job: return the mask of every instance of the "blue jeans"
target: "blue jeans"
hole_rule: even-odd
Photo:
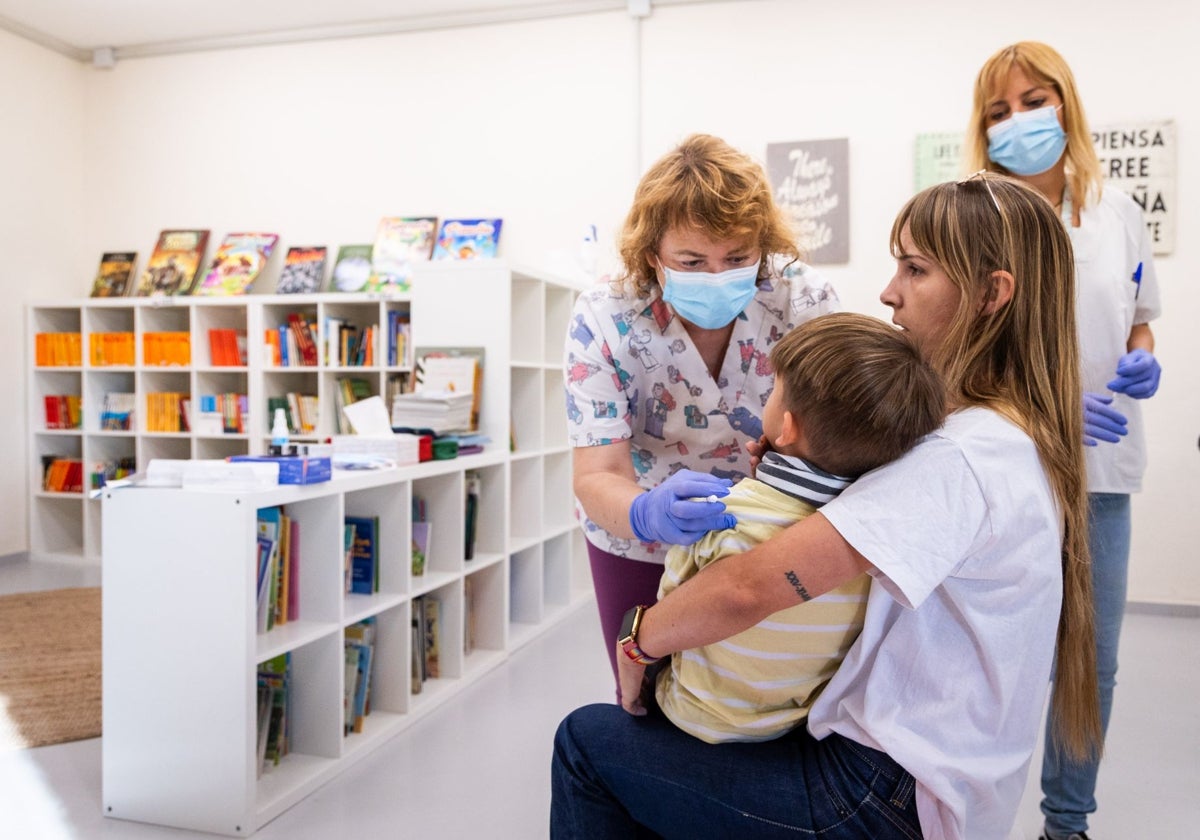
[[[1098,683],[1102,727],[1106,733],[1110,717],[1118,656],[1118,645],[1126,598],[1131,526],[1129,494],[1090,493],[1088,497],[1089,546],[1091,554],[1096,626]],[[1041,803],[1047,833],[1052,837],[1065,837],[1074,832],[1086,832],[1088,825],[1087,815],[1096,811],[1095,788],[1100,758],[1079,762],[1071,761],[1056,748],[1047,728],[1041,784],[1044,797]]]
[[[596,704],[575,710],[560,724],[554,746],[550,832],[552,840],[627,840],[631,838],[798,838],[832,840],[871,838],[921,838],[913,778],[886,755],[836,735],[817,742],[802,726],[775,741],[711,745],[680,731],[655,708],[645,717],[633,717],[617,706]]]

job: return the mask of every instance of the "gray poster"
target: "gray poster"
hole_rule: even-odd
[[[768,173],[777,202],[791,218],[799,234],[799,244],[809,264],[829,264],[846,263],[849,259],[849,227],[848,138],[830,139],[767,144]]]

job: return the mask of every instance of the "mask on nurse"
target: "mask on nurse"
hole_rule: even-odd
[[[987,131],[989,141],[988,154],[990,159],[1014,174],[1022,176],[1038,175],[1048,170],[1058,162],[1065,148],[1067,137],[1058,121],[1057,111],[1062,105],[1045,107],[1023,112],[1016,112],[1009,118],[990,127]]]
[[[661,264],[664,275],[663,301],[669,302],[679,316],[703,329],[716,329],[726,326],[744,310],[754,296],[760,262],[718,273],[677,271]]]

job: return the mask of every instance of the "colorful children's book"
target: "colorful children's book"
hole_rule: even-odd
[[[194,294],[208,296],[225,296],[245,294],[250,286],[262,271],[279,237],[273,233],[230,233],[224,238],[213,259],[207,274],[194,290]]]
[[[91,292],[92,298],[125,296],[131,287],[136,261],[136,252],[106,252],[102,254],[99,267]]]
[[[332,273],[331,290],[341,292],[357,292],[365,289],[370,278],[373,246],[368,244],[340,245]]]
[[[416,261],[425,261],[431,258],[437,227],[437,217],[384,217],[380,221],[372,254],[372,273],[367,285],[368,291],[408,291],[411,287],[412,263]]]
[[[412,576],[420,576],[424,574],[427,564],[431,523],[427,521],[413,521],[411,525],[412,529],[412,544],[411,548],[412,558]]]
[[[327,251],[326,246],[312,246],[308,247],[294,246],[289,248],[277,284],[276,293],[286,294],[319,292],[323,286]]]
[[[495,257],[503,219],[495,218],[482,219],[448,219],[443,221],[435,243],[432,260],[450,259],[460,260]]]
[[[148,296],[190,294],[204,260],[209,234],[209,230],[165,230],[160,233],[158,241],[146,265],[136,292],[137,296]]]

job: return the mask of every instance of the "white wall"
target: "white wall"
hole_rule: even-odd
[[[875,297],[891,273],[886,239],[894,213],[912,191],[912,144],[915,133],[964,127],[976,68],[995,48],[1029,37],[1056,45],[1075,69],[1092,122],[1174,117],[1180,140],[1177,248],[1158,264],[1168,313],[1156,326],[1166,376],[1148,414],[1152,440],[1146,491],[1135,502],[1135,541],[1130,596],[1140,600],[1200,603],[1200,516],[1196,417],[1200,417],[1198,377],[1188,370],[1200,339],[1182,315],[1195,310],[1200,255],[1186,234],[1197,211],[1200,102],[1185,93],[1200,15],[1187,0],[1145,0],[1134,15],[1118,0],[1055,4],[1012,0],[985,21],[972,5],[942,0],[903,5],[877,0],[833,4],[791,0],[747,0],[656,8],[640,29],[622,12],[495,26],[123,61],[112,71],[81,70],[85,83],[38,83],[26,107],[52,105],[60,123],[83,118],[84,138],[63,148],[27,141],[44,165],[21,176],[82,201],[83,221],[49,268],[42,248],[19,244],[23,258],[57,284],[47,294],[84,295],[100,251],[129,248],[148,253],[160,228],[201,225],[218,237],[235,228],[261,227],[282,233],[284,244],[368,241],[381,214],[498,215],[506,218],[501,250],[514,262],[540,264],[548,249],[573,247],[581,223],[595,221],[610,244],[640,170],[689,131],[712,131],[762,159],[768,142],[848,136],[851,150],[851,262],[827,269],[848,308],[884,315]],[[10,62],[31,80],[30,67],[63,65],[32,47],[0,40],[0,71]],[[10,208],[3,211],[46,243],[61,242],[60,212],[38,222]],[[0,91],[0,105],[25,101],[20,94]],[[643,109],[637,113],[638,58]],[[15,481],[5,496],[21,498]],[[8,272],[0,283],[23,282]],[[27,149],[3,157],[21,161]]]
[[[893,217],[913,190],[913,136],[922,131],[963,130],[969,116],[973,81],[980,65],[998,48],[1019,40],[1042,40],[1055,46],[1072,65],[1091,124],[1162,118],[1176,119],[1179,142],[1176,252],[1156,261],[1166,312],[1154,326],[1165,374],[1158,394],[1147,406],[1150,464],[1142,494],[1134,497],[1134,533],[1129,595],[1136,600],[1200,604],[1200,373],[1200,332],[1190,325],[1200,308],[1200,251],[1193,235],[1200,209],[1200,102],[1186,87],[1195,74],[1195,39],[1200,30],[1200,5],[1184,0],[1147,0],[1132,8],[1122,0],[1058,3],[1012,0],[986,13],[974,4],[945,0],[900,4],[877,0],[836,3],[755,0],[657,9],[644,29],[645,160],[653,160],[687,131],[705,129],[764,159],[767,142],[848,136],[851,162],[851,261],[828,270],[847,307],[885,316],[877,297],[892,269],[887,239]]]
[[[77,275],[80,256],[84,251],[83,178],[84,70],[76,63],[5,32],[0,32],[0,162],[0,290],[5,304],[0,305],[0,359],[9,360],[0,366],[0,393],[9,394],[0,417],[0,499],[0,555],[27,549],[27,485],[25,393],[28,363],[24,302],[33,299],[77,297],[84,285]]]

